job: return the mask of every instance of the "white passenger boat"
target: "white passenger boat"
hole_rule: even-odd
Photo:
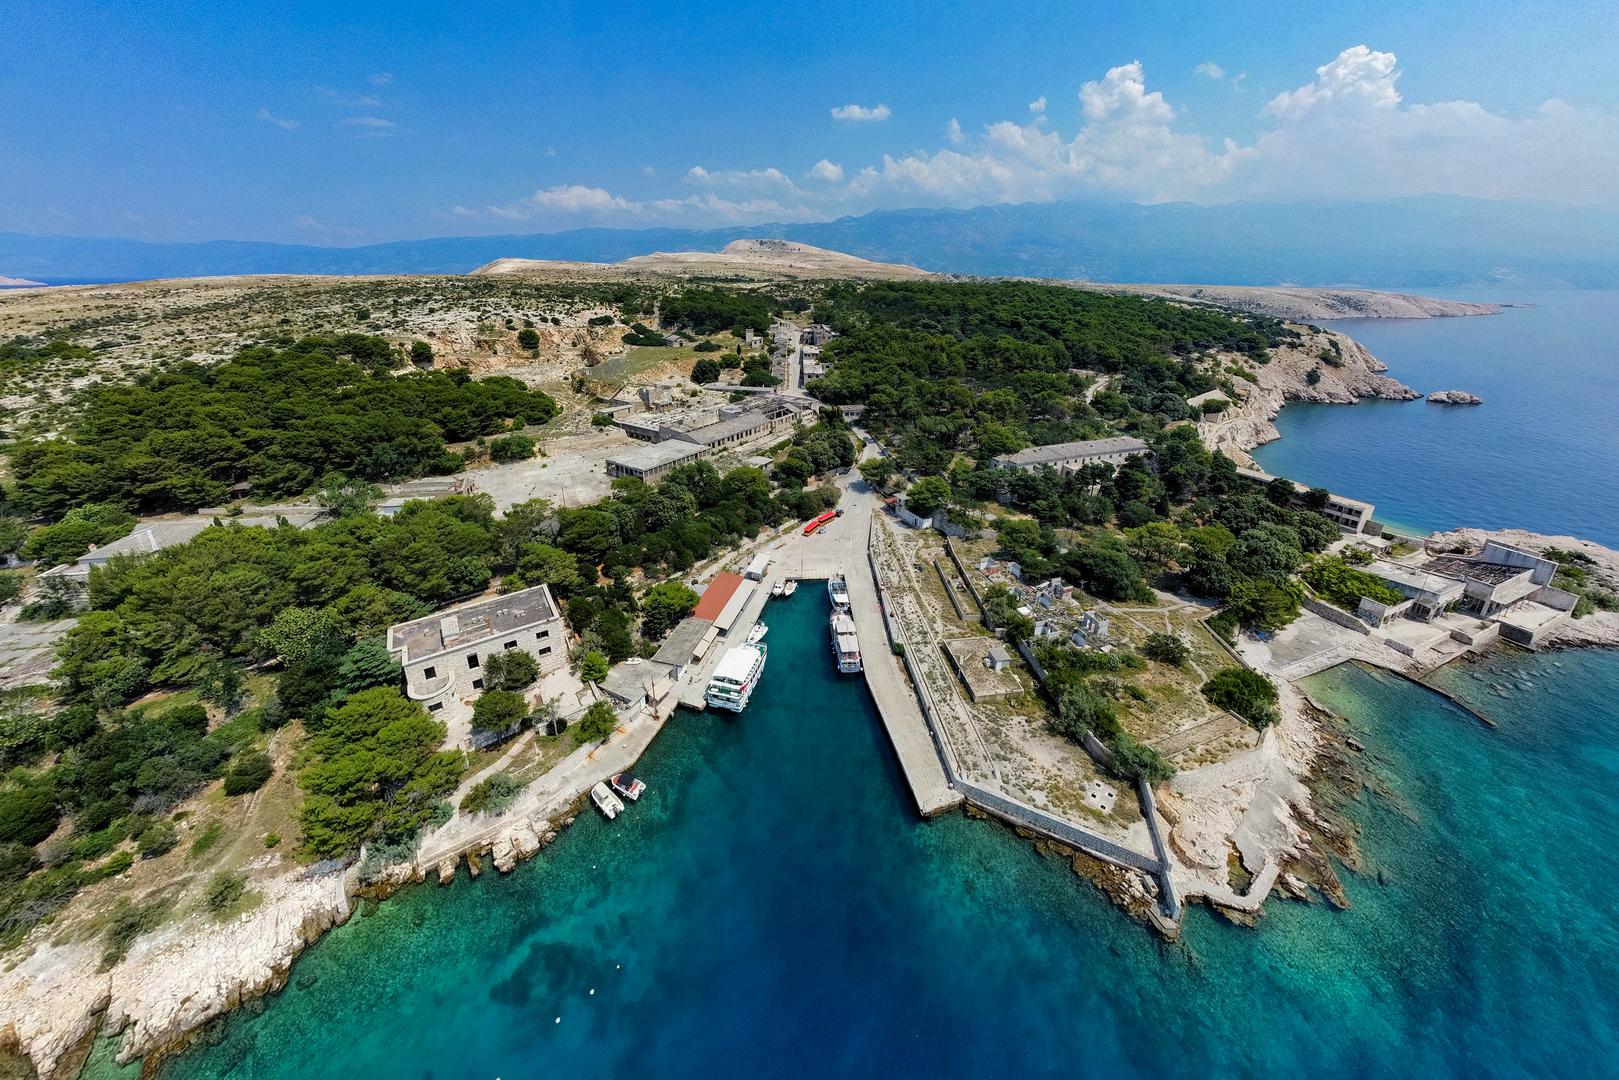
[[[785,583],[783,593],[784,597],[791,597],[796,591],[798,584],[797,579],[788,579]]]
[[[762,674],[769,648],[760,642],[740,645],[730,648],[719,662],[705,692],[705,700],[708,707],[740,712],[745,708]]]
[[[766,635],[768,631],[768,625],[761,622],[756,624],[749,633],[746,640],[749,644],[761,641]]]
[[[771,596],[777,598],[781,597],[785,595],[785,584],[781,581],[777,581],[772,587],[770,591]]]
[[[840,673],[858,673],[863,670],[862,661],[856,628],[851,614],[846,610],[834,610],[830,618],[830,635],[835,662]]]
[[[632,775],[627,773],[619,773],[610,778],[610,783],[614,792],[632,802],[637,801],[646,789],[645,783]]]
[[[615,819],[624,809],[624,804],[609,788],[606,783],[597,782],[590,791],[591,799],[601,813],[609,820]]]
[[[847,612],[851,608],[846,580],[843,575],[837,574],[830,578],[828,582],[828,595],[834,611],[842,610]]]

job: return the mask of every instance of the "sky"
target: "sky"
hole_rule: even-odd
[[[1619,21],[1612,3],[1345,1],[1334,3],[959,3],[471,3],[88,3],[8,4],[0,59],[0,231],[163,240],[250,239],[344,245],[431,236],[540,232],[582,227],[700,226],[827,219],[884,208],[958,206],[1080,198],[1169,201],[1373,199],[1434,193],[1612,207],[1619,202]]]

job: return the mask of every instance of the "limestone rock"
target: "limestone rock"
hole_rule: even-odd
[[[1434,392],[1427,395],[1427,402],[1432,403],[1450,405],[1478,405],[1483,403],[1483,399],[1478,396],[1468,392],[1459,390],[1444,390]]]

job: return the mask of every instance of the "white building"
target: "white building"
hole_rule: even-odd
[[[493,653],[521,648],[536,658],[542,676],[562,668],[567,663],[566,626],[545,584],[529,589],[463,604],[388,629],[388,647],[404,667],[407,697],[420,702],[450,728],[452,745],[465,737],[474,702],[484,689],[483,662]]]
[[[1149,447],[1141,440],[1127,435],[1096,440],[1087,440],[1036,447],[1009,454],[998,455],[995,460],[1000,468],[1027,471],[1032,471],[1041,467],[1048,467],[1063,471],[1072,471],[1087,465],[1100,463],[1121,464],[1133,457],[1149,453]]]

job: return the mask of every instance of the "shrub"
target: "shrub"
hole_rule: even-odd
[[[178,844],[178,834],[173,825],[166,821],[159,821],[153,823],[141,832],[137,839],[137,851],[142,859],[158,858],[172,849]]]
[[[242,898],[246,890],[246,879],[240,874],[229,871],[221,870],[211,878],[204,897],[206,905],[211,912],[221,913]]]
[[[272,774],[272,764],[268,755],[258,751],[248,751],[238,755],[225,774],[223,789],[226,795],[233,796],[256,791],[266,783]]]
[[[573,728],[575,741],[580,744],[603,741],[612,734],[617,725],[617,715],[610,704],[604,701],[598,701],[583,714]]]
[[[272,849],[276,847],[280,844],[282,838],[279,834],[272,832],[266,834],[262,840],[266,849]]]
[[[463,798],[460,805],[463,812],[497,814],[503,811],[527,785],[503,773],[498,773],[475,784]]]
[[[517,342],[519,346],[527,350],[533,351],[538,349],[540,345],[540,338],[536,330],[528,327],[519,331],[517,335]]]
[[[31,846],[37,845],[54,832],[60,820],[56,797],[52,785],[33,779],[10,783],[0,791],[0,843],[19,843]]]
[[[1210,702],[1243,718],[1255,727],[1261,729],[1277,721],[1279,716],[1275,708],[1278,696],[1275,686],[1266,676],[1245,668],[1228,667],[1217,672],[1202,687],[1203,694]]]
[[[508,463],[532,458],[536,450],[536,443],[531,437],[520,434],[510,434],[492,440],[489,447],[491,458],[498,463]]]
[[[700,353],[709,353],[722,351],[723,347],[719,343],[706,339],[697,343],[693,350]]]
[[[475,702],[472,721],[473,728],[485,731],[504,731],[521,721],[527,714],[527,704],[522,695],[508,690],[496,689],[486,691]]]
[[[1142,647],[1142,653],[1150,659],[1173,666],[1181,666],[1190,656],[1190,647],[1180,638],[1174,634],[1154,632],[1148,635]]]
[[[586,651],[579,657],[578,668],[579,677],[585,682],[598,683],[605,679],[610,669],[610,665],[606,656],[596,651]]]
[[[606,427],[614,425],[614,420],[612,416],[603,412],[595,412],[591,418],[591,425],[597,427]]]
[[[714,382],[720,378],[721,370],[719,363],[711,358],[704,358],[699,360],[694,364],[691,374],[691,379],[694,383],[703,384]]]
[[[134,903],[126,898],[119,898],[103,933],[103,949],[100,960],[102,971],[107,971],[118,964],[141,935],[157,927],[161,922],[166,906],[161,900],[142,905]]]
[[[483,669],[486,688],[493,690],[520,690],[534,683],[539,675],[539,666],[533,654],[521,649],[510,649],[490,655],[485,661]]]
[[[190,844],[189,855],[194,858],[200,857],[212,848],[224,834],[223,826],[217,821],[209,821]]]
[[[424,341],[418,340],[412,342],[409,352],[409,357],[412,363],[421,368],[431,367],[434,361],[434,354],[431,345]]]

